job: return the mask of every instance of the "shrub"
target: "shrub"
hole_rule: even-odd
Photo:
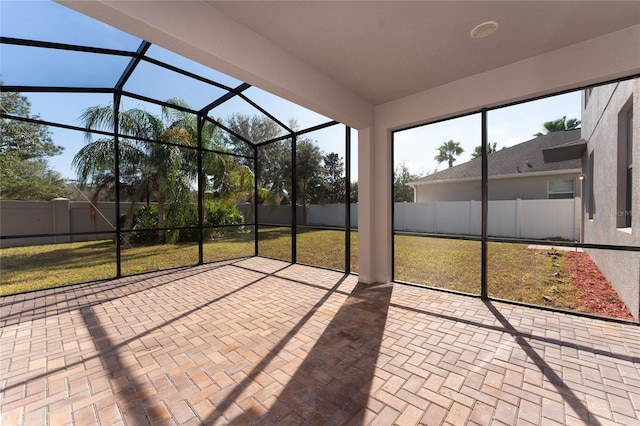
[[[235,204],[225,204],[208,200],[205,200],[203,226],[208,227],[203,229],[203,236],[206,241],[218,236],[236,232],[236,228],[212,228],[227,225],[239,225],[243,223],[244,217]],[[198,216],[197,205],[191,204],[180,209],[179,213],[171,211],[171,207],[167,210],[166,227],[195,227],[192,229],[179,229],[166,231],[164,243],[189,242],[198,241]],[[158,242],[158,233],[149,231],[158,227],[158,216],[157,205],[138,206],[134,211],[132,231],[128,237],[131,243],[146,244]],[[123,215],[120,222],[123,226],[125,216]]]
[[[158,233],[147,231],[157,228],[158,224],[158,215],[157,206],[153,205],[145,205],[134,208],[132,227],[133,231],[129,234],[128,239],[129,243],[146,244],[151,244],[157,242],[158,238]],[[123,227],[126,215],[121,215],[121,225]]]
[[[205,205],[205,211],[203,225],[204,226],[241,225],[245,219],[235,204],[224,204],[211,201],[207,201]],[[219,236],[237,232],[237,228],[233,227],[227,228],[224,227],[220,228],[205,228],[203,231],[205,240],[210,240]]]

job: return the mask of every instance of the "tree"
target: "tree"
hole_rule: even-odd
[[[394,172],[394,177],[393,194],[394,202],[414,202],[414,188],[408,185],[408,183],[419,178],[419,176],[411,173],[405,163],[402,163],[397,166]]]
[[[0,199],[5,200],[29,200],[36,201],[49,200],[59,197],[71,197],[71,192],[65,185],[64,180],[60,174],[50,169],[45,160],[24,160],[14,153],[0,155]]]
[[[226,119],[225,123],[228,128],[254,144],[258,144],[275,138],[283,134],[283,128],[274,121],[265,116],[255,115],[250,115],[239,113],[234,113]],[[253,156],[252,147],[240,139],[232,135],[227,135],[226,143],[229,147],[233,148],[236,152],[251,156]]]
[[[202,124],[200,135],[202,146],[205,150],[202,155],[203,192],[199,194],[205,209],[203,219],[205,224],[212,225],[226,224],[230,217],[223,217],[222,213],[237,211],[237,204],[248,200],[253,203],[254,174],[251,167],[243,162],[242,158],[218,153],[230,151],[226,144],[226,132],[215,123],[205,120]],[[169,125],[164,136],[167,142],[171,142],[183,145],[190,145],[197,144],[198,136],[198,120],[196,115],[179,109],[166,106],[162,108],[162,120]],[[198,160],[196,150],[182,150],[184,168],[183,172],[194,183],[197,178],[197,170],[194,166]],[[189,105],[184,100],[173,98],[166,102],[170,104],[181,106],[188,109]],[[252,207],[248,215],[253,216]],[[182,226],[182,223],[176,223],[175,226]]]
[[[292,154],[291,145],[291,140],[289,139],[264,145],[258,146],[257,166],[256,171],[258,179],[259,202],[274,205],[285,203],[290,203],[291,189],[291,158]]]
[[[343,175],[344,171],[344,162],[337,153],[324,154],[312,139],[297,137],[296,142],[296,182],[297,200],[290,199],[293,193],[292,152],[292,138],[287,138],[283,140],[266,144],[258,144],[257,170],[259,202],[272,204],[295,203],[302,205],[331,202],[344,202],[346,186]],[[260,143],[283,136],[283,128],[265,116],[252,116],[236,113],[228,118],[225,125],[235,133],[252,142]],[[253,147],[232,134],[227,134],[226,145],[238,153],[248,156],[253,156]],[[292,118],[288,125],[292,130],[297,128],[296,122]],[[246,164],[253,163],[248,158]]]
[[[534,134],[535,137],[539,137],[554,132],[574,129],[578,128],[581,123],[581,121],[575,118],[567,120],[565,115],[561,118],[543,123],[544,133],[540,132]]]
[[[358,201],[358,183],[359,182],[355,181],[350,183],[350,202],[353,203],[357,203]]]
[[[257,169],[253,171],[258,175],[258,187],[259,203],[268,202],[275,205],[287,199],[290,193],[290,184],[287,179],[291,174],[285,170],[285,161],[290,167],[291,147],[291,140],[283,140],[258,147]],[[249,115],[238,113],[234,113],[225,121],[225,125],[232,131],[253,143],[263,142],[276,138],[282,134],[283,130],[277,123],[265,116]],[[245,165],[254,169],[254,162],[250,157],[254,157],[254,150],[253,146],[231,134],[225,134],[225,145],[234,152],[249,157],[239,161]],[[253,202],[253,196],[251,196],[250,202]]]
[[[453,162],[456,161],[456,156],[458,156],[464,152],[464,149],[461,147],[459,142],[455,142],[452,140],[448,140],[450,141],[445,142],[439,147],[437,148],[438,154],[434,158],[439,164],[443,162],[448,162],[448,167],[453,167]]]
[[[204,192],[216,200],[225,204],[234,203],[246,200],[253,187],[253,173],[248,165],[242,164],[238,157],[218,153],[221,152],[231,152],[227,145],[226,132],[217,125],[209,121],[204,121],[201,131],[202,147],[206,150],[203,154]],[[195,115],[182,110],[165,106],[162,110],[163,121],[168,124],[164,137],[165,141],[190,146],[197,144],[198,132],[198,121]],[[181,152],[185,159],[185,163],[188,167],[183,171],[193,180],[197,179],[197,171],[193,165],[197,163],[197,152],[193,150]],[[189,108],[188,104],[181,99],[171,98],[168,103]]]
[[[135,209],[137,203],[144,200],[149,204],[151,199],[157,202],[157,225],[160,229],[165,227],[167,222],[171,226],[181,226],[180,216],[187,210],[191,195],[192,183],[196,174],[194,159],[184,155],[185,152],[196,152],[191,150],[182,150],[178,147],[150,141],[169,142],[187,146],[196,146],[197,141],[194,137],[194,129],[168,111],[164,111],[161,118],[143,109],[135,108],[119,112],[119,133],[124,136],[119,139],[119,162],[121,178],[134,188],[134,193],[129,199],[131,203],[125,218],[124,229],[132,229]],[[95,185],[93,201],[97,201],[101,192],[115,183],[115,142],[113,138],[101,138],[94,141],[90,129],[113,130],[115,116],[113,107],[109,105],[86,108],[81,117],[84,126],[87,130],[86,136],[87,144],[73,157],[72,166],[76,170],[81,186],[90,181]],[[164,241],[165,232],[158,230],[158,241]],[[170,208],[165,213],[165,208],[168,203]]]
[[[61,175],[55,171],[49,168],[46,158],[61,154],[64,148],[54,144],[51,137],[51,133],[46,126],[31,122],[0,118],[0,199],[21,200],[49,200],[56,197],[69,197],[70,193]],[[38,115],[31,115],[31,105],[27,97],[15,92],[0,92],[0,109],[2,113],[29,119],[39,119]]]
[[[481,156],[482,151],[482,147],[480,146],[476,146],[473,153],[471,155],[472,158],[480,158]],[[497,143],[493,142],[495,143],[488,143],[487,146],[487,154],[490,154],[497,151],[496,147]]]
[[[325,172],[326,191],[327,191],[324,202],[329,203],[344,203],[345,201],[346,180],[344,176],[344,163],[342,158],[336,153],[330,153],[325,155],[323,160]]]
[[[323,160],[323,153],[315,143],[309,139],[299,139],[296,144],[296,181],[297,197],[296,204],[304,206],[321,202],[326,192],[325,171],[322,164]]]

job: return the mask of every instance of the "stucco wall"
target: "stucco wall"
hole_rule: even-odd
[[[595,88],[592,91],[582,115],[583,137],[587,142],[587,152],[584,157],[585,171],[589,166],[589,155],[594,154],[593,182],[586,182],[586,185],[593,185],[595,212],[592,220],[586,220],[584,230],[585,242],[615,245],[640,246],[640,80],[636,79]],[[588,250],[589,254],[625,302],[636,318],[640,318],[640,253],[605,250]],[[620,214],[617,203],[619,182],[618,175],[618,134],[619,128],[618,115],[628,104],[631,99],[634,107],[633,130],[633,171],[632,184],[633,192],[632,229],[618,227],[618,219]]]
[[[522,175],[511,178],[489,179],[489,200],[542,199],[547,199],[547,181],[557,179],[576,179],[575,195],[580,196],[580,188],[577,179],[580,173],[566,173],[564,174],[537,176],[530,176]],[[479,179],[474,181],[433,183],[416,186],[416,202],[447,201],[465,201],[481,199],[481,189]]]
[[[13,235],[28,235],[50,233],[53,227],[53,202],[25,201],[0,201],[0,234],[4,236]],[[26,244],[21,244],[16,240],[0,240],[0,247],[8,247],[18,245],[48,244],[53,242],[52,238],[30,238],[30,243]]]
[[[95,216],[95,224],[91,219],[91,206],[88,202],[76,201],[61,198],[48,201],[0,201],[0,235],[7,236],[28,236],[24,238],[8,238],[0,240],[0,248],[45,244],[85,241],[114,238],[114,235],[104,234],[94,234],[95,232],[114,231],[116,223],[116,213],[115,204],[111,202],[100,202],[96,204],[99,211]],[[70,236],[64,235],[41,237],[28,237],[29,235],[48,234],[66,234],[74,232],[86,232],[91,234]],[[123,213],[129,207],[129,203],[121,203],[121,209]]]
[[[445,202],[452,201],[468,201],[481,199],[481,187],[479,181],[466,181],[464,182],[457,182],[433,184],[428,184],[418,185],[414,187],[415,195],[414,200],[419,203],[441,201]]]

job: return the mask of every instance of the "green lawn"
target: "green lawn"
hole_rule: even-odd
[[[566,259],[562,252],[554,250],[528,250],[526,244],[498,243],[488,243],[488,296],[539,305],[579,311],[583,310],[578,300],[581,295],[568,277]],[[395,280],[421,284],[473,294],[481,294],[481,243],[477,241],[431,238],[399,235],[395,237]]]
[[[101,241],[45,245],[0,249],[0,296],[76,283],[112,278],[116,275],[115,242]],[[194,265],[198,263],[198,247],[196,243],[129,246],[123,243],[121,261],[122,275],[130,275],[145,272]],[[299,231],[298,236],[298,262],[344,270],[344,231]],[[203,248],[203,259],[206,263],[254,255],[255,246],[252,233],[235,233],[206,242]],[[290,229],[265,227],[259,230],[259,255],[291,261],[291,244]],[[352,265],[357,264],[357,233],[353,232],[352,248]]]
[[[75,283],[111,278],[116,276],[116,265],[115,242],[110,241],[100,241],[10,248],[0,250],[0,295],[5,295]],[[122,251],[121,266],[123,275],[130,275],[144,272],[198,264],[198,244],[170,244],[129,247],[123,244]],[[209,242],[204,245],[204,260],[208,262],[253,255],[253,241],[247,242],[246,236],[242,234],[232,238],[227,238]]]
[[[87,242],[10,248],[0,250],[0,296],[63,285],[110,278],[116,276],[114,241]],[[529,303],[575,310],[581,310],[578,300],[580,294],[565,276],[566,264],[562,253],[539,250],[528,250],[524,244],[489,243],[489,296]],[[420,284],[476,294],[480,293],[480,242],[408,236],[395,236],[395,279]],[[198,260],[197,243],[168,245],[122,246],[122,274],[127,275],[196,264]],[[344,232],[327,230],[300,230],[297,236],[297,262],[343,270],[345,261]],[[209,262],[254,255],[254,245],[252,233],[238,233],[217,238],[204,245],[204,261]],[[259,255],[291,261],[291,237],[289,228],[261,227],[259,231]],[[351,270],[357,273],[358,232],[352,232]]]
[[[297,236],[297,262],[340,270],[344,270],[345,258],[345,231],[299,229]],[[292,261],[290,228],[263,227],[259,231],[259,255],[288,261]],[[358,247],[357,232],[352,231],[350,262],[351,272],[357,272],[357,263]]]

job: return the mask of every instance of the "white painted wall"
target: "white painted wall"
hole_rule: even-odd
[[[375,177],[380,174],[390,179],[390,163],[384,163],[385,159],[390,159],[389,155],[377,155],[374,128],[358,130],[358,226],[358,263],[359,281],[364,283],[385,282],[389,281],[386,275],[382,278],[379,274],[379,268],[376,264],[377,257],[391,255],[390,244],[388,253],[381,248],[383,233],[376,227],[380,220],[380,213],[384,214],[385,209],[390,209],[390,198],[383,198],[389,202],[383,208],[382,213],[375,210],[382,203],[378,198],[390,192],[390,186],[378,181]],[[382,162],[383,169],[378,171],[376,162]],[[390,234],[390,223],[385,228]],[[386,134],[383,140],[387,141]]]

